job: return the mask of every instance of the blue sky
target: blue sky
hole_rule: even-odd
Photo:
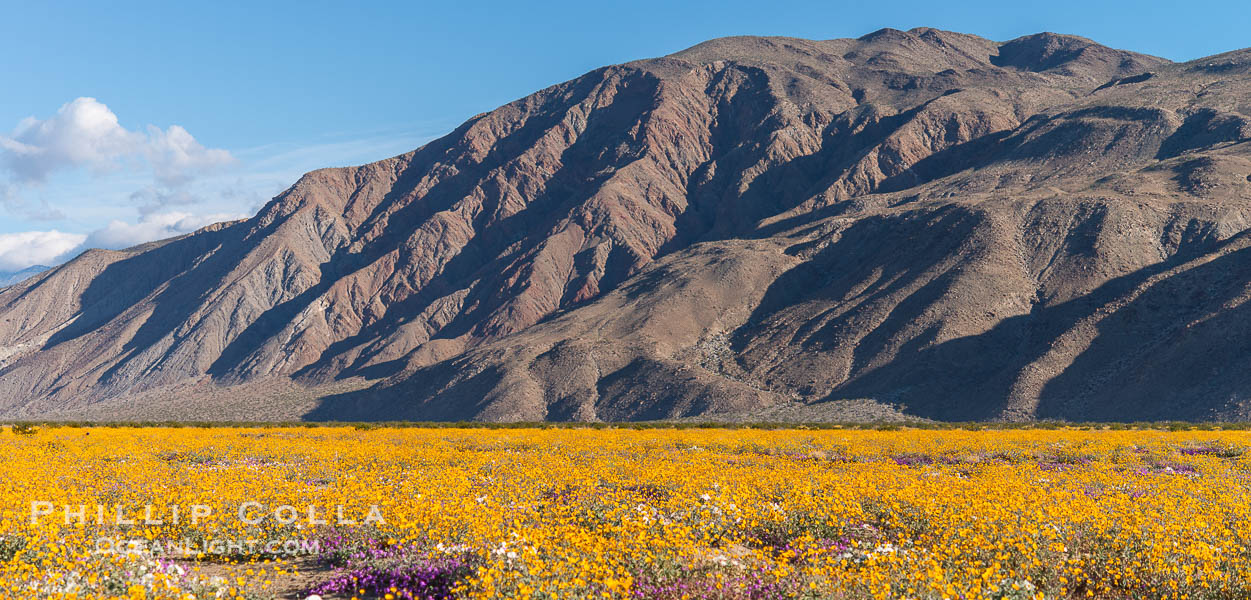
[[[667,54],[713,37],[738,34],[783,35],[821,39],[858,36],[883,27],[932,26],[1004,40],[1044,30],[1082,35],[1110,45],[1183,61],[1251,45],[1251,14],[1242,2],[1195,0],[1165,11],[1143,2],[1057,1],[1042,3],[976,2],[741,2],[585,2],[367,3],[291,2],[0,2],[0,72],[6,93],[0,95],[0,271],[66,259],[86,246],[118,247],[188,231],[214,220],[248,215],[306,171],[320,167],[359,164],[411,150],[471,116],[602,65]]]

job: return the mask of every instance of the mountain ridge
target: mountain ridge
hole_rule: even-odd
[[[146,415],[153,409],[213,414],[222,390],[255,388],[257,414],[267,412],[265,385],[303,398],[274,417],[535,420],[622,420],[753,413],[789,407],[817,407],[838,419],[849,405],[874,418],[999,419],[1060,418],[1238,418],[1248,381],[1239,375],[1135,387],[1157,399],[1135,405],[1115,384],[1172,372],[1149,352],[1126,360],[1109,347],[1148,341],[1165,356],[1159,334],[1126,319],[1128,307],[1165,331],[1189,335],[1192,349],[1239,362],[1238,345],[1222,347],[1204,322],[1229,320],[1240,331],[1238,272],[1247,218],[1251,108],[1240,101],[1251,63],[1239,52],[1179,64],[1052,33],[1004,42],[924,28],[879,31],[851,41],[743,37],[712,40],[668,56],[603,67],[471,119],[448,135],[409,153],[363,166],[309,172],[252,218],[118,253],[91,253],[0,295],[0,415]],[[1211,295],[1168,311],[1141,302],[1191,278]],[[75,298],[41,311],[50,298]]]
[[[4,287],[16,284],[28,278],[48,270],[52,268],[44,265],[35,265],[11,272],[0,271],[0,287]]]

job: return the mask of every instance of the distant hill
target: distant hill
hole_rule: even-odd
[[[369,165],[311,172],[249,219],[122,251],[89,251],[44,276],[0,291],[0,414],[10,417],[613,420],[759,415],[852,418],[1149,420],[1251,419],[1251,52],[1239,51],[1181,64],[1047,32],[1005,42],[925,28],[834,40],[744,37],[713,40],[666,57],[604,67],[480,115],[418,150]]]
[[[0,271],[0,287],[10,286],[22,282],[28,278],[50,269],[50,267],[40,265],[36,265],[14,272],[10,272]]]

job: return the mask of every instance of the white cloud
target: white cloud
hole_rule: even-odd
[[[53,117],[43,120],[29,117],[21,121],[10,137],[0,136],[0,146],[4,151],[3,162],[17,181],[24,183],[43,182],[51,172],[64,168],[86,166],[98,170],[106,170],[116,165],[118,160],[132,154],[144,144],[144,136],[127,130],[119,125],[117,117],[104,105],[92,98],[79,98],[62,106]]]
[[[60,232],[53,230],[0,234],[0,271],[17,271],[33,265],[53,265],[63,260],[80,247],[87,238],[87,235]]]
[[[54,172],[84,168],[96,174],[127,168],[150,169],[158,192],[148,194],[149,200],[158,201],[178,197],[180,189],[200,175],[234,163],[234,158],[227,150],[206,148],[181,126],[173,125],[165,129],[149,125],[144,132],[128,130],[119,124],[118,118],[107,106],[93,98],[81,97],[62,106],[53,116],[42,120],[32,117],[22,120],[9,136],[0,135],[0,166],[17,185],[44,184]],[[5,203],[11,210],[20,205],[13,190],[9,189]]]
[[[175,187],[189,182],[194,174],[232,164],[236,161],[227,150],[206,148],[198,142],[181,126],[173,125],[164,131],[154,126],[148,126],[148,141],[144,148],[145,155],[154,170],[157,181],[168,187]]]
[[[146,186],[142,189],[134,192],[130,196],[130,200],[138,205],[138,209],[141,215],[151,214],[177,206],[187,206],[201,203],[201,197],[182,187],[172,189],[153,186]]]
[[[0,183],[0,204],[11,213],[33,221],[51,221],[62,220],[66,218],[65,213],[53,207],[45,200],[40,200],[37,204],[33,205],[19,197],[14,186]]]
[[[210,224],[242,218],[246,215],[224,213],[200,215],[181,212],[153,213],[143,216],[139,222],[133,224],[118,220],[113,220],[105,227],[85,236],[84,247],[114,249],[125,248],[155,240],[173,237],[193,232]]]

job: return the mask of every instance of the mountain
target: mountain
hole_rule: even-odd
[[[122,251],[94,251],[0,293],[0,414],[10,417],[121,418],[607,420],[726,417],[1139,420],[1248,418],[1251,368],[1251,50],[1180,63],[1106,47],[1079,37],[1042,33],[1002,43],[934,29],[886,30],[855,39],[731,38],[713,40],[666,57],[601,68],[481,115],[414,152],[364,166],[310,172],[251,218]]]
[[[13,272],[0,271],[0,287],[10,286],[21,282],[33,276],[43,272],[49,270],[49,266],[37,265]]]

